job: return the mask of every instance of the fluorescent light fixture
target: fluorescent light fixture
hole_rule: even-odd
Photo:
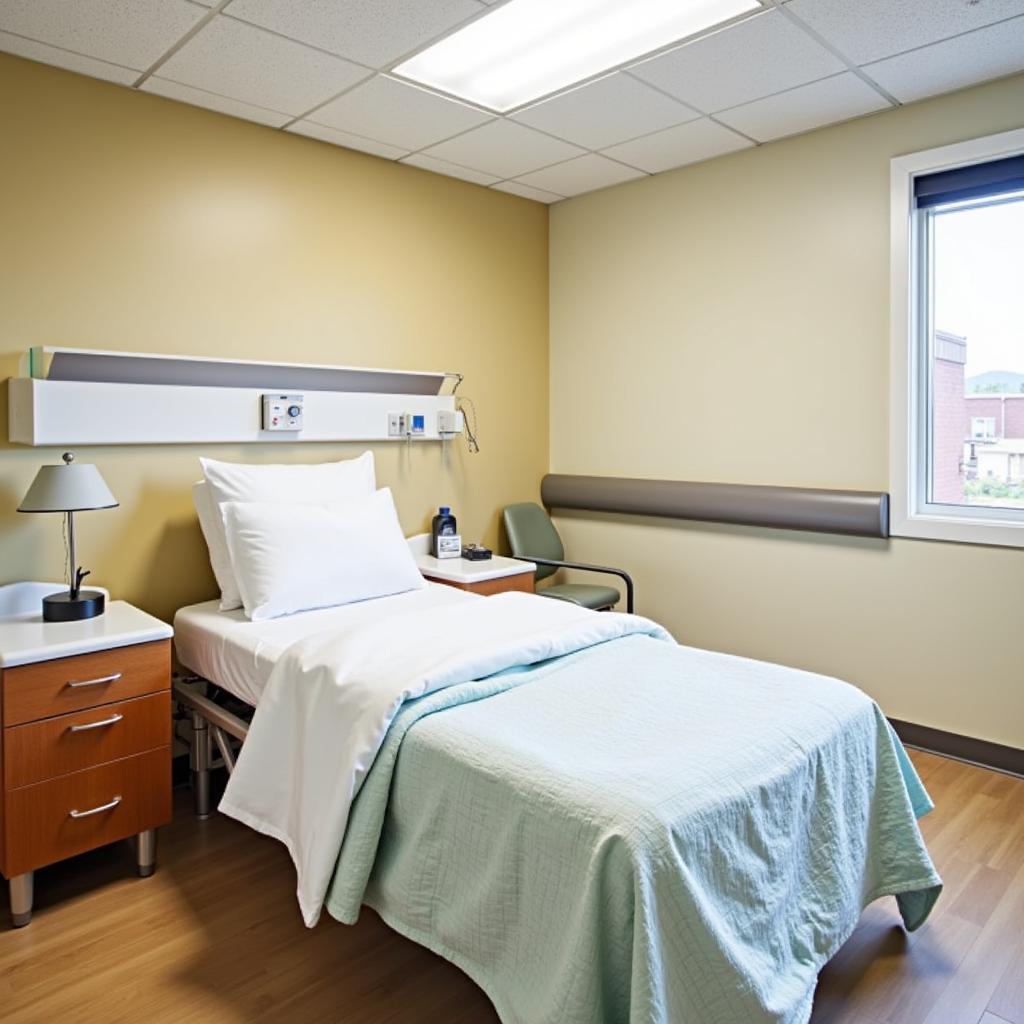
[[[394,74],[498,112],[504,112],[631,61],[742,14],[764,9],[757,0],[511,0],[400,64]]]

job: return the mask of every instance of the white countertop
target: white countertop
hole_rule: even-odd
[[[107,601],[105,614],[93,618],[72,622],[43,622],[41,604],[42,596],[66,589],[64,584],[24,583],[0,587],[0,668],[9,668],[21,665],[169,638],[174,635],[171,626],[123,601]]]
[[[481,561],[471,561],[461,557],[455,558],[438,559],[428,554],[415,554],[417,565],[423,576],[433,579],[463,584],[477,583],[536,571],[536,565],[531,562],[500,556],[494,556],[490,559]]]

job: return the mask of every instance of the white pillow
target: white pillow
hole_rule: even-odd
[[[192,486],[193,500],[202,534],[207,545],[211,567],[222,594],[221,610],[228,610],[223,603],[223,595],[231,588],[237,589],[224,533],[223,523],[217,506],[213,501],[206,481],[199,481]]]
[[[233,566],[224,556],[228,551],[222,507],[225,502],[302,503],[325,503],[372,496],[376,487],[373,453],[367,452],[357,458],[331,463],[308,465],[260,465],[227,463],[200,458],[210,506],[217,514],[209,527],[216,540],[207,539],[213,568],[221,589],[221,611],[242,607],[242,600]]]
[[[256,621],[310,609],[341,605],[426,587],[402,532],[389,488],[384,488],[366,500],[326,505],[236,502],[226,502],[222,507],[228,546],[247,617]]]

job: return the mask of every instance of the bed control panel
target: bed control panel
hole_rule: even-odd
[[[262,398],[262,415],[261,426],[263,430],[272,431],[284,431],[297,432],[303,429],[304,395],[295,395],[265,394]]]

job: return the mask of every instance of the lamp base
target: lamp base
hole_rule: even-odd
[[[88,590],[80,590],[76,598],[68,592],[55,593],[42,599],[43,620],[47,622],[58,622],[77,621],[96,617],[103,614],[105,609],[105,595],[102,591]]]

